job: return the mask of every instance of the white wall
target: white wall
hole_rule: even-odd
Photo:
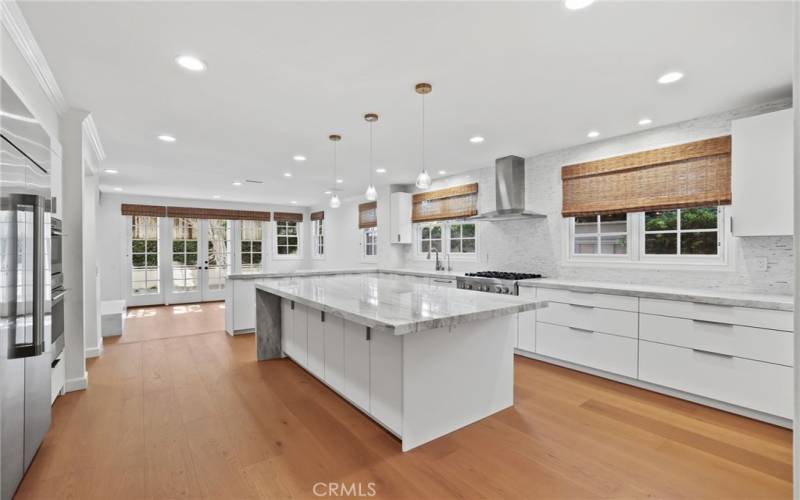
[[[216,200],[196,200],[190,199],[150,197],[138,195],[113,194],[101,193],[97,218],[97,231],[98,265],[100,273],[101,291],[102,300],[124,299],[127,295],[125,288],[127,267],[125,258],[127,251],[127,218],[121,215],[121,203],[156,205],[266,211],[300,212],[304,214],[302,254],[299,260],[283,260],[275,259],[270,245],[265,263],[265,271],[284,271],[309,268],[308,254],[310,250],[308,209],[304,207],[263,204],[255,204]]]

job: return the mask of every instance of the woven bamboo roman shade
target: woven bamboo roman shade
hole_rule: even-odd
[[[562,183],[563,195],[562,216],[567,217],[586,215],[621,213],[731,204],[731,136],[725,136],[700,141],[562,167]]]
[[[456,219],[477,215],[478,183],[474,183],[438,190],[425,192],[413,195],[412,222],[419,222]]]
[[[133,204],[121,204],[121,214],[128,216],[147,216],[162,217],[166,216],[166,207],[162,206],[141,205]]]
[[[273,215],[274,221],[297,222],[303,222],[303,214],[301,213],[276,212],[275,212],[274,211]]]
[[[162,217],[182,217],[204,219],[250,220],[259,221],[270,221],[270,212],[204,208],[186,207],[172,207],[145,205],[122,204],[121,209],[122,215],[140,215]]]
[[[310,220],[314,221],[315,220],[324,220],[324,211],[319,211],[315,212],[310,213]]]
[[[377,202],[359,203],[358,210],[359,214],[358,219],[358,225],[359,229],[375,227],[377,226]]]

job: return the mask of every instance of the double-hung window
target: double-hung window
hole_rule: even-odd
[[[596,215],[575,217],[573,220],[571,250],[573,255],[580,256],[591,255],[628,256],[628,214],[614,214],[612,215]]]
[[[362,229],[362,239],[363,257],[368,260],[376,258],[378,253],[377,232],[377,227],[371,227]]]
[[[324,258],[325,250],[324,219],[312,220],[312,248],[313,258],[318,259]]]
[[[477,227],[475,223],[457,220],[422,223],[417,223],[416,228],[416,255],[421,258],[427,258],[428,252],[439,252],[444,255],[448,254],[453,258],[474,258],[477,253]]]
[[[721,208],[715,207],[692,208],[649,212],[643,214],[644,229],[643,233],[642,258],[649,258],[656,256],[713,258],[719,256],[722,250]]]
[[[275,247],[274,258],[285,259],[300,258],[300,227],[302,223],[294,221],[275,221]]]
[[[263,255],[262,251],[263,233],[263,221],[243,220],[241,223],[240,264],[242,273],[260,273],[264,271],[263,266]]]
[[[159,294],[160,286],[159,261],[159,217],[134,215],[131,218],[131,248],[130,273],[131,295]]]

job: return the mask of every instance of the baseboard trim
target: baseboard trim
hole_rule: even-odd
[[[250,334],[255,333],[255,329],[249,328],[245,328],[247,329],[233,330],[235,331],[227,330],[226,328],[226,333],[231,336],[235,336],[239,335]]]
[[[785,428],[792,429],[792,420],[727,403],[674,389],[592,368],[518,349],[515,349],[515,354],[540,361],[622,383],[706,406]]]
[[[103,349],[102,345],[97,347],[93,347],[87,348],[85,350],[85,358],[93,358],[101,356],[103,353]]]
[[[65,380],[65,382],[63,391],[66,393],[75,391],[84,390],[88,387],[88,372],[84,372],[84,376]]]

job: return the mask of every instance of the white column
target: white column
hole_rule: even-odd
[[[96,216],[98,201],[98,176],[94,168],[87,168],[89,163],[85,157],[83,173],[84,179],[83,206],[83,246],[84,324],[85,354],[87,358],[101,356],[103,348],[103,342],[100,330],[99,291],[97,268],[96,226]]]
[[[800,499],[800,399],[798,395],[800,391],[800,337],[800,287],[800,215],[800,162],[800,101],[800,40],[800,3],[794,2],[794,68],[793,91],[794,127],[794,253],[795,260],[794,271],[795,280],[794,289],[795,300],[794,309],[794,323],[795,327],[794,344],[794,361],[795,398],[794,427],[793,438],[794,442],[793,465],[794,470],[793,479],[793,495],[795,499]]]
[[[63,240],[63,256],[64,284],[68,291],[65,297],[64,317],[65,325],[65,359],[66,381],[65,388],[67,392],[86,388],[88,380],[85,363],[84,314],[83,300],[84,296],[83,225],[84,203],[84,160],[83,123],[88,115],[86,111],[70,109],[62,117],[60,123],[60,140],[62,148],[63,230],[65,236]]]

